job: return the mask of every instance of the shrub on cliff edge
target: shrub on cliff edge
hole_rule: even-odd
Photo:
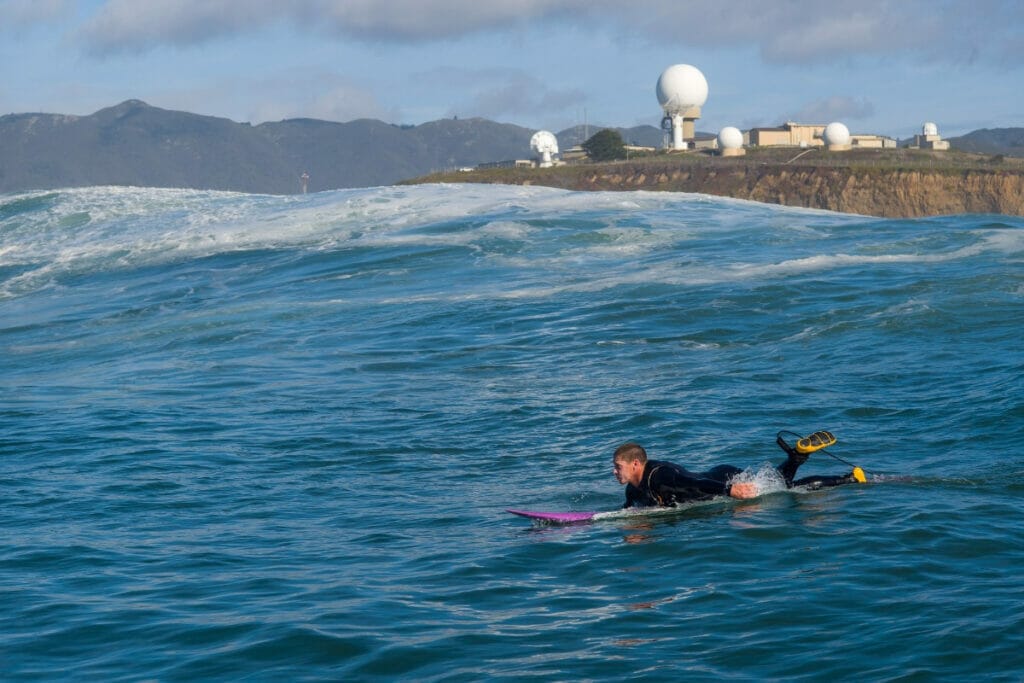
[[[603,129],[595,134],[581,145],[591,160],[596,161],[607,161],[626,158],[625,144],[620,133],[610,129]]]

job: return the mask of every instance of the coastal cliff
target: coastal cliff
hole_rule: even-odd
[[[940,158],[912,155],[902,151],[880,150],[843,157],[833,155],[824,162],[793,164],[769,157],[723,159],[718,157],[690,158],[660,156],[632,161],[538,169],[495,169],[431,176],[418,182],[482,182],[548,186],[577,190],[637,190],[694,192],[785,205],[885,217],[913,217],[973,213],[987,213],[1024,216],[1024,170],[1021,160],[983,157],[979,155],[956,155]]]
[[[860,171],[849,168],[817,168],[795,169],[766,166],[726,171],[711,169],[679,170],[648,175],[641,169],[616,173],[594,173],[584,176],[582,186],[573,189],[623,190],[628,189],[666,190],[704,193],[770,203],[885,217],[905,217],[973,213],[1024,215],[1024,174],[998,171],[970,170],[955,174],[912,170],[882,170]]]

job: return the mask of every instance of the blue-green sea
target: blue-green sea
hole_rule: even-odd
[[[984,215],[895,220],[769,206],[697,195],[662,193],[576,193],[540,188],[441,185],[363,189],[287,197],[137,188],[91,188],[1,196],[0,210],[0,679],[104,681],[1023,681],[1024,666],[1024,218]],[[813,492],[776,490],[750,501],[721,500],[660,514],[627,516],[570,526],[541,526],[504,512],[508,508],[614,511],[624,499],[610,468],[613,448],[630,439],[695,471],[726,462],[755,472],[782,459],[774,435],[782,430],[835,432],[838,444],[812,457],[799,474],[841,474],[860,464],[869,482]]]

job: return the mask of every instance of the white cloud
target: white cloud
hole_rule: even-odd
[[[0,5],[0,30],[17,30],[37,24],[54,23],[73,13],[75,8],[74,0],[1,0]]]
[[[81,29],[79,35],[88,52],[96,55],[147,50],[157,45],[195,45],[238,32],[251,31],[269,24],[285,22],[326,33],[373,41],[416,42],[455,38],[481,31],[507,28],[510,23],[524,23],[584,8],[585,0],[505,0],[497,2],[481,2],[477,0],[294,0],[285,3],[278,0],[149,0],[143,4],[135,0],[108,0]]]
[[[248,0],[241,2],[234,0],[152,0],[142,3],[132,0],[108,0],[79,30],[79,37],[88,53],[99,56],[123,52],[143,52],[160,45],[185,46],[199,44],[234,33],[254,30],[279,18],[279,9],[266,0]]]
[[[475,33],[517,30],[547,22],[559,22],[571,27],[607,29],[628,38],[687,46],[756,46],[766,61],[777,63],[831,62],[851,57],[913,54],[926,60],[963,61],[981,57],[999,59],[1021,52],[1020,26],[1024,24],[1024,3],[1007,0],[862,0],[854,5],[812,0],[635,0],[627,4],[614,0],[314,0],[147,0],[107,0],[80,30],[79,36],[90,53],[103,54],[148,50],[160,45],[188,46],[281,23],[345,38],[369,41],[417,42],[455,39]]]
[[[582,0],[433,0],[322,0],[306,3],[314,13],[320,13],[323,23],[339,33],[372,40],[422,41],[453,38],[481,31],[497,30],[560,16],[569,17],[584,11],[592,4]]]

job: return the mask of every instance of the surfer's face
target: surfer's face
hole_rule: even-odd
[[[638,485],[641,480],[644,466],[640,461],[636,460],[628,461],[615,459],[613,462],[613,473],[620,484],[629,484]]]

